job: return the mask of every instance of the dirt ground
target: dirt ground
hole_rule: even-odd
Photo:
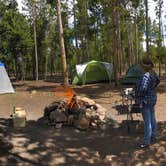
[[[127,115],[119,113],[115,108],[115,106],[121,103],[121,97],[120,95],[123,89],[131,86],[122,86],[116,87],[111,84],[93,84],[81,86],[72,86],[78,95],[86,96],[94,100],[107,109],[107,121],[105,125],[97,129],[89,129],[85,131],[81,131],[73,127],[65,126],[58,130],[54,128],[41,123],[39,120],[43,115],[43,109],[49,104],[57,99],[54,94],[54,89],[59,85],[58,81],[37,81],[13,82],[16,93],[10,94],[0,95],[0,165],[4,166],[9,165],[27,166],[31,165],[48,166],[108,166],[143,166],[147,165],[154,166],[166,166],[166,113],[165,109],[166,105],[166,75],[163,75],[158,90],[158,102],[156,106],[156,113],[158,124],[158,133],[159,137],[157,142],[153,144],[147,149],[139,149],[136,144],[143,136],[143,124],[141,115],[134,115],[134,121],[131,125],[130,123],[131,129],[129,134],[127,130]],[[25,128],[12,128],[10,117],[14,106],[21,107],[25,109],[27,113],[27,122]]]

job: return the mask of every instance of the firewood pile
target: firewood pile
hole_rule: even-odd
[[[70,100],[70,105],[66,100],[62,99],[61,99],[52,103],[45,107],[44,112],[44,118],[46,119],[46,123],[49,125],[54,126],[57,128],[61,128],[64,125],[72,125],[79,129],[86,129],[90,127],[98,127],[105,123],[105,121],[106,109],[101,106],[91,99],[90,99],[86,97],[78,96],[75,94],[74,94],[71,101]]]

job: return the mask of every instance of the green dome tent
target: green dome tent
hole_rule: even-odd
[[[142,67],[138,64],[134,65],[133,65],[130,67],[128,69],[125,76],[121,79],[122,84],[136,84],[136,81],[143,75],[143,71]]]
[[[72,84],[84,84],[100,82],[110,82],[112,78],[113,68],[113,67],[112,63],[103,62],[99,61],[95,61],[93,60],[87,63],[81,64],[76,65],[76,73],[73,80]]]

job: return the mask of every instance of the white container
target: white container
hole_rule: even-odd
[[[12,116],[13,120],[13,126],[16,127],[25,127],[26,123],[26,112],[23,108],[19,107],[14,107]]]

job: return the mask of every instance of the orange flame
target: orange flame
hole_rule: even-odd
[[[75,103],[73,103],[73,98],[76,94],[76,93],[73,89],[66,85],[58,87],[55,88],[55,96],[60,97],[67,101],[67,105],[70,107],[73,107],[71,106]]]

